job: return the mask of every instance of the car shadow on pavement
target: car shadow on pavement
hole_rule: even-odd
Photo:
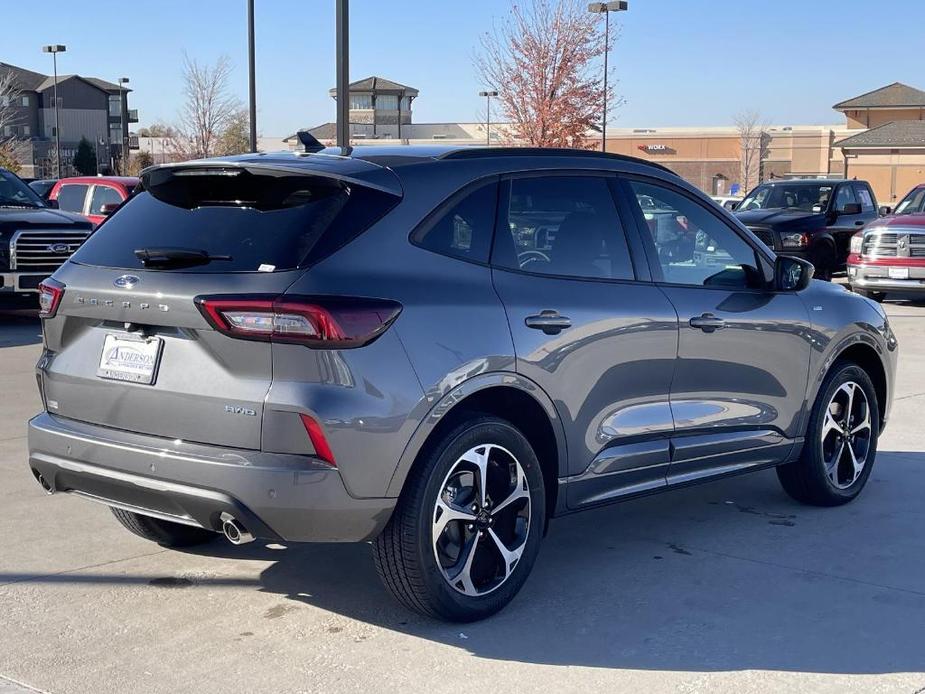
[[[8,311],[0,310],[0,348],[21,346],[42,343],[42,327],[36,310]]]
[[[856,674],[925,671],[921,636],[925,623],[925,562],[921,539],[925,534],[925,516],[918,510],[925,487],[925,454],[882,452],[867,489],[857,502],[834,510],[799,506],[781,492],[773,470],[554,520],[534,570],[515,602],[495,617],[473,624],[445,624],[410,613],[395,602],[377,580],[369,544],[293,546],[281,552],[254,547],[255,557],[277,559],[260,577],[263,591],[388,629],[462,648],[477,657],[532,663],[630,669],[717,671],[754,669]],[[901,484],[885,481],[877,472],[888,467],[910,478]]]

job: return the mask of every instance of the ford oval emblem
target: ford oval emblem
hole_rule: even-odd
[[[127,289],[131,289],[140,281],[138,276],[131,275],[123,275],[114,280],[113,284],[117,287]]]
[[[67,253],[70,249],[69,245],[65,243],[55,243],[47,246],[47,250],[52,253],[59,254]]]

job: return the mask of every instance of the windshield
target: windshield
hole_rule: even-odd
[[[0,207],[45,207],[38,195],[16,176],[8,171],[0,169]]]
[[[742,211],[760,209],[790,209],[808,212],[821,212],[825,210],[833,188],[831,184],[809,183],[790,183],[786,184],[761,185],[754,189],[743,201],[736,211]]]
[[[899,202],[895,209],[894,214],[900,215],[905,214],[917,214],[925,212],[925,187],[920,187],[912,190]]]

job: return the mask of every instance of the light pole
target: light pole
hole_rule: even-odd
[[[129,78],[125,77],[120,77],[118,81],[120,93],[120,101],[119,105],[120,119],[120,137],[121,143],[120,160],[120,174],[125,175],[127,171],[127,139],[124,119],[127,109],[127,105],[124,94],[124,85],[129,83]]]
[[[609,44],[609,15],[611,12],[628,11],[628,2],[625,0],[610,2],[599,2],[588,4],[588,10],[593,13],[603,13],[605,16],[605,40],[604,63],[604,97],[602,124],[602,152],[606,150],[606,129],[608,113],[608,66]]]
[[[60,136],[58,103],[57,88],[57,78],[56,55],[60,52],[66,52],[66,46],[58,44],[56,45],[49,45],[43,46],[43,52],[53,54],[54,82],[54,101],[55,123],[55,147],[56,155],[57,177],[61,178]]]
[[[336,0],[335,10],[336,28],[336,91],[337,95],[336,112],[336,145],[341,148],[346,148],[350,146],[349,122],[349,0]]]
[[[248,0],[248,52],[249,74],[249,144],[251,152],[257,152],[256,108],[255,77],[255,44],[254,21],[254,0]]]
[[[490,120],[491,116],[490,107],[490,98],[498,96],[498,91],[492,90],[488,91],[480,91],[478,95],[486,98],[487,113],[486,116],[486,146],[490,147],[491,144],[490,139]]]

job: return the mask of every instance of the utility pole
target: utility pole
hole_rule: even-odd
[[[350,146],[349,126],[349,0],[336,0],[336,87],[337,91],[336,110],[336,145],[341,148],[346,148]]]
[[[251,152],[257,152],[256,102],[255,83],[255,44],[254,21],[254,0],[248,0],[248,50],[249,72],[249,144]]]
[[[120,162],[120,175],[127,175],[128,157],[128,139],[126,131],[125,116],[127,116],[127,101],[125,97],[124,85],[130,82],[128,77],[121,77],[118,79],[120,94],[120,102],[119,106],[120,114],[120,137],[121,141]]]
[[[42,47],[44,52],[53,54],[54,83],[54,90],[53,94],[54,102],[55,124],[55,147],[56,157],[57,177],[61,178],[60,128],[59,125],[59,113],[57,89],[58,83],[57,77],[56,56],[58,52],[66,52],[66,46],[62,45],[47,45]]]

